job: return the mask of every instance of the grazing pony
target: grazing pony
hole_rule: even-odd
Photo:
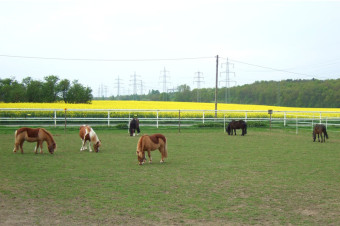
[[[318,142],[320,142],[319,135],[320,133],[321,139],[321,143],[324,142],[325,142],[325,138],[329,139],[328,138],[328,136],[325,125],[321,124],[317,124],[314,126],[313,133],[313,142],[315,142],[316,138],[316,134],[318,134]],[[322,134],[323,132],[324,136],[323,138]]]
[[[237,121],[233,120],[228,124],[228,125],[226,129],[226,131],[228,134],[229,135],[233,135],[233,130],[236,136],[236,129],[242,129],[242,135],[243,137],[246,133],[247,135],[247,126],[246,122],[245,122],[242,120]]]
[[[129,126],[129,130],[130,136],[135,136],[135,132],[137,129],[137,134],[138,136],[140,132],[139,123],[139,119],[135,117],[136,118],[133,118],[130,122]]]
[[[51,133],[48,131],[42,128],[33,128],[23,127],[15,131],[15,146],[13,151],[15,154],[18,149],[19,151],[19,147],[20,145],[21,153],[23,153],[23,145],[24,141],[33,142],[37,142],[34,152],[37,153],[37,149],[38,149],[40,145],[40,153],[43,153],[42,149],[42,145],[45,140],[47,143],[50,154],[53,154],[56,148],[56,144]]]
[[[140,137],[139,142],[138,140],[136,155],[137,153],[138,159],[139,165],[140,165],[144,164],[146,160],[145,155],[145,151],[149,152],[148,153],[149,159],[149,163],[153,162],[151,156],[150,152],[155,150],[157,149],[159,150],[161,154],[161,158],[160,162],[163,163],[165,158],[167,157],[167,141],[164,135],[160,134],[154,134],[152,135],[144,135]]]
[[[91,142],[93,143],[93,147],[96,153],[97,152],[98,152],[101,145],[101,142],[95,132],[90,126],[86,125],[82,125],[80,128],[79,133],[79,135],[82,141],[82,145],[80,151],[86,150],[87,149],[86,145],[87,141],[89,141],[88,145],[90,153],[91,152],[92,152],[91,146]]]

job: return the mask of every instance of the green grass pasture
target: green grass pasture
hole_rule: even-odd
[[[44,154],[33,154],[34,143],[24,143],[25,154],[12,153],[14,142],[14,128],[0,128],[0,225],[71,225],[75,224],[108,225],[116,224],[131,225],[195,225],[199,224],[220,225],[230,224],[289,225],[340,225],[340,134],[329,132],[330,139],[324,143],[312,142],[312,131],[300,131],[297,136],[293,130],[248,129],[247,136],[229,136],[220,129],[182,129],[180,134],[176,129],[142,129],[142,133],[162,133],[168,138],[168,157],[163,165],[159,163],[160,155],[158,151],[152,152],[153,163],[139,166],[137,161],[136,148],[138,137],[130,137],[126,130],[94,128],[104,145],[99,153],[79,152],[81,143],[76,129],[51,129],[59,148],[53,156],[49,154],[44,143]]]

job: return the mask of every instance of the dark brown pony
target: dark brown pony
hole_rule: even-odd
[[[56,144],[51,133],[48,131],[42,128],[33,128],[23,127],[15,131],[15,146],[13,152],[15,153],[19,148],[20,146],[21,152],[22,154],[23,152],[23,145],[24,141],[33,142],[37,142],[34,152],[37,153],[37,149],[38,149],[40,145],[40,153],[43,153],[42,149],[42,145],[44,141],[46,141],[48,146],[48,149],[51,154],[53,154],[56,148]]]
[[[228,125],[226,129],[226,130],[228,134],[229,135],[233,135],[234,132],[236,136],[236,129],[242,129],[242,135],[243,137],[246,133],[247,135],[247,126],[246,122],[245,122],[242,120],[237,121],[233,120],[228,124]]]
[[[145,155],[145,151],[149,152],[148,153],[149,159],[149,163],[153,162],[152,161],[151,154],[150,152],[155,150],[157,149],[160,151],[161,155],[161,161],[159,162],[163,163],[165,158],[167,157],[167,141],[164,135],[160,134],[155,134],[151,135],[144,135],[140,137],[139,142],[138,140],[136,155],[137,153],[138,159],[139,165],[140,165],[144,164],[146,160]]]
[[[321,143],[324,142],[325,142],[325,138],[329,139],[328,138],[328,136],[325,125],[321,124],[317,124],[314,126],[313,133],[313,142],[315,142],[316,138],[316,133],[318,136],[318,142],[320,142],[319,133],[321,137]],[[324,136],[321,135],[324,134]]]
[[[137,129],[137,134],[138,136],[140,132],[139,123],[139,119],[137,118],[133,118],[130,122],[129,126],[129,130],[130,136],[135,136],[135,133]]]

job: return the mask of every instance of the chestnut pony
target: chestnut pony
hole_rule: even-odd
[[[98,152],[101,145],[101,142],[95,132],[90,126],[86,125],[82,125],[80,128],[79,133],[79,135],[82,141],[82,145],[80,151],[86,150],[87,149],[86,145],[87,141],[89,141],[88,145],[90,153],[91,151],[92,153],[91,144],[92,142],[95,152]]]
[[[165,158],[167,157],[167,141],[164,135],[160,134],[154,134],[152,135],[144,135],[140,137],[139,142],[138,140],[136,155],[137,153],[138,159],[139,165],[140,165],[144,164],[146,160],[145,155],[145,151],[149,152],[148,153],[149,159],[149,163],[153,162],[151,156],[150,152],[155,150],[157,149],[159,150],[161,154],[161,158],[160,162],[163,163]]]
[[[321,137],[321,144],[322,142],[326,142],[325,139],[326,137],[328,140],[328,136],[325,125],[321,124],[317,124],[314,126],[313,133],[313,142],[315,142],[316,138],[316,133],[318,136],[318,140],[320,143],[319,133]],[[323,136],[322,137],[322,132],[325,135]]]
[[[37,149],[38,149],[40,145],[40,153],[43,153],[42,149],[42,145],[45,140],[47,143],[50,154],[53,154],[56,148],[56,144],[51,133],[48,131],[42,128],[33,128],[23,127],[15,131],[15,146],[13,151],[14,153],[18,150],[20,145],[21,153],[23,153],[23,145],[24,141],[33,142],[37,142],[34,152],[37,153]]]

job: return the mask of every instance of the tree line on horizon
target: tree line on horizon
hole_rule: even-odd
[[[295,107],[328,108],[340,108],[340,79],[320,80],[315,79],[305,80],[300,79],[296,80],[288,79],[289,80],[275,81],[256,81],[255,83],[232,87],[227,89],[225,87],[217,89],[217,101],[220,103],[247,104]],[[188,85],[185,84],[178,86],[176,92],[165,93],[161,93],[157,90],[151,90],[148,94],[142,95],[126,95],[106,98],[113,100],[135,100],[168,101],[191,102],[204,102],[208,103],[215,102],[215,88],[211,88],[191,89]],[[99,100],[104,98],[95,98]]]
[[[210,103],[215,102],[215,88],[211,88],[191,89],[189,85],[184,84],[177,87],[176,91],[167,93],[161,92],[158,90],[150,90],[148,94],[139,95],[135,94],[131,95],[113,96],[107,98],[101,97],[93,97],[91,88],[85,87],[76,80],[72,82],[66,79],[60,80],[57,76],[52,75],[44,77],[44,81],[35,80],[30,77],[24,78],[21,83],[12,78],[0,79],[0,102],[39,102],[43,102],[50,103],[60,101],[67,103],[90,103],[94,99],[99,100],[103,99],[110,100],[132,100],[155,101],[201,102]],[[279,81],[256,81],[255,83],[232,87],[227,89],[225,87],[217,89],[217,102],[222,103],[268,105],[274,106],[324,108],[340,108],[340,79],[319,80],[315,79],[307,80],[295,80],[290,79]]]
[[[91,88],[85,87],[76,80],[75,79],[72,83],[66,79],[60,80],[56,75],[52,75],[44,77],[44,81],[36,80],[29,77],[24,78],[21,83],[13,78],[0,79],[0,102],[11,103],[23,102],[46,103],[51,103],[60,101],[64,101],[66,103],[91,103],[93,97]]]

